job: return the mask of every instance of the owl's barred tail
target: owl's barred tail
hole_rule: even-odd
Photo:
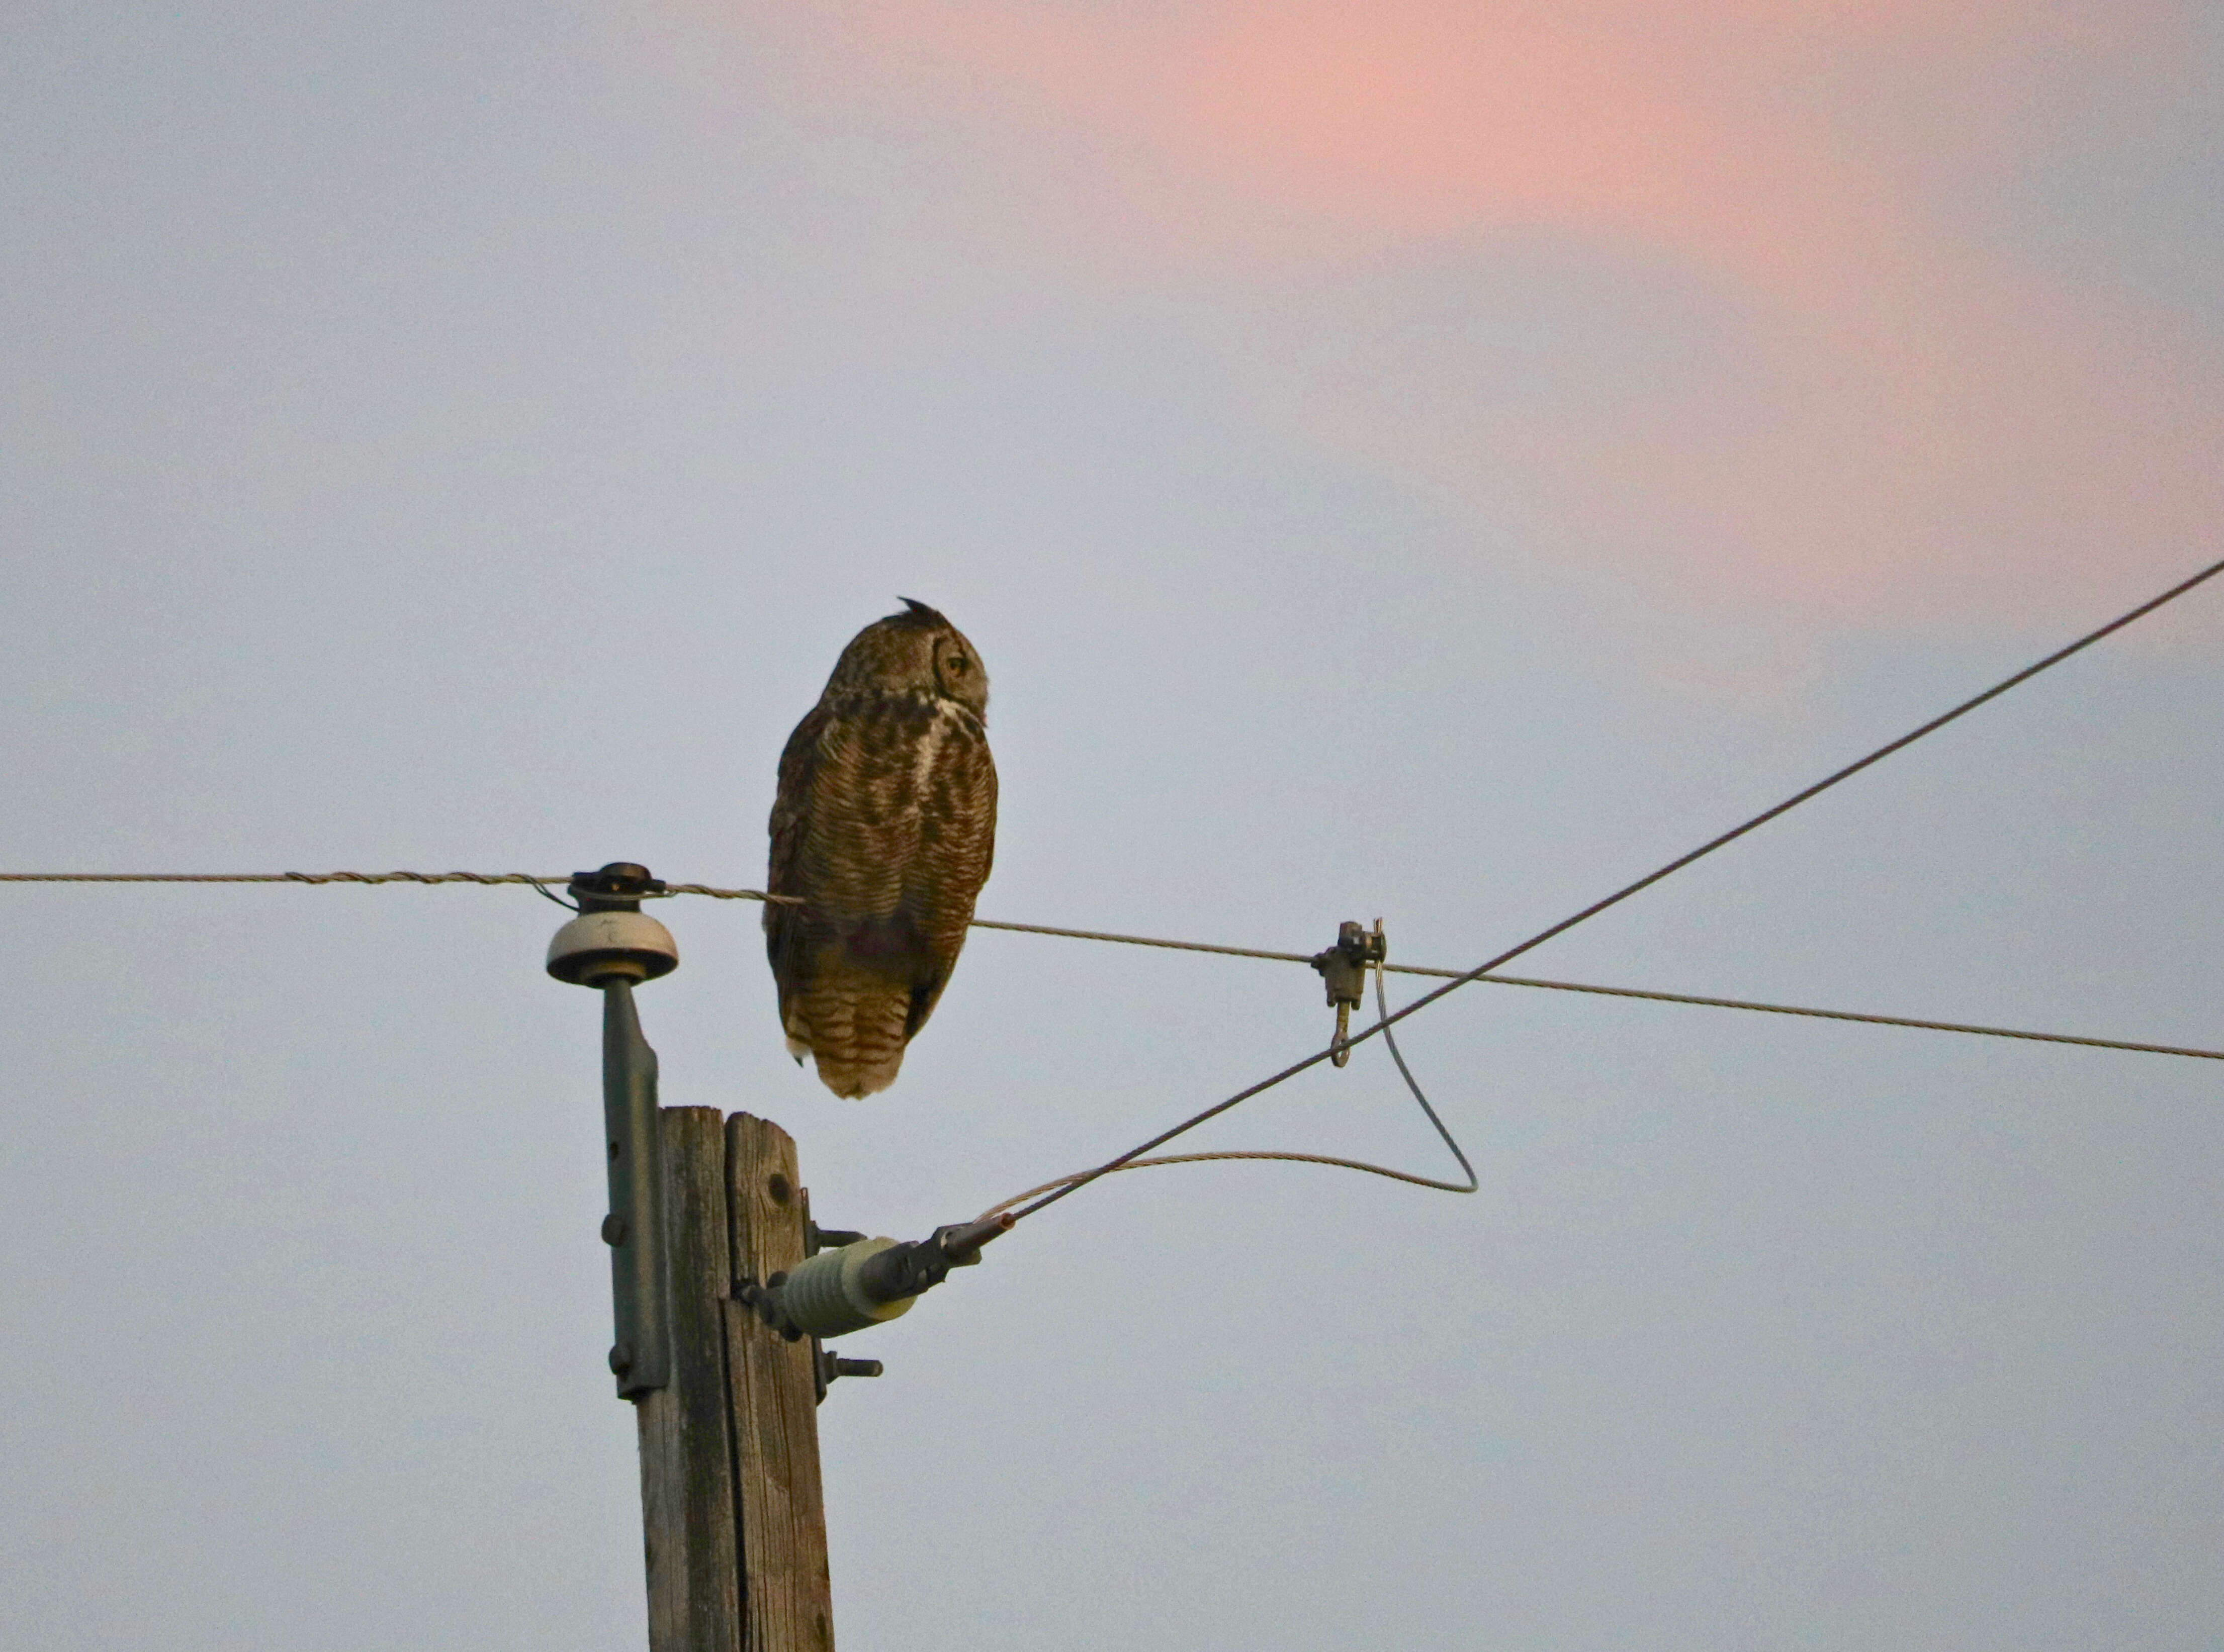
[[[897,1078],[905,1050],[909,996],[905,989],[886,982],[850,980],[818,983],[799,996],[786,1019],[791,1047],[806,1045],[814,1056],[819,1078],[835,1095],[855,1100],[888,1089]]]

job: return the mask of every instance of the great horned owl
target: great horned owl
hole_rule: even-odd
[[[777,798],[771,813],[768,894],[799,898],[800,904],[768,901],[763,921],[788,1049],[799,1062],[813,1054],[820,1079],[838,1096],[861,1097],[886,1088],[895,1080],[907,1044],[930,1017],[957,957],[992,861],[997,781],[985,735],[989,679],[970,642],[938,612],[907,597],[907,609],[866,627],[847,645],[817,705],[796,727],[781,755]]]

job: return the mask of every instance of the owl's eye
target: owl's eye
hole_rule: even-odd
[[[953,675],[963,676],[968,668],[969,661],[963,655],[952,655],[948,661],[949,668]]]

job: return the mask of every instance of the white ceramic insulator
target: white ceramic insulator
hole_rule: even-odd
[[[578,985],[608,975],[616,974],[635,980],[654,979],[675,969],[679,960],[678,948],[668,930],[660,922],[635,911],[588,911],[565,924],[551,941],[546,966],[550,975]]]
[[[865,1294],[859,1274],[869,1258],[894,1246],[898,1241],[882,1237],[865,1239],[812,1256],[789,1273],[780,1291],[780,1308],[791,1321],[808,1334],[828,1339],[894,1319],[908,1310],[914,1298],[907,1296],[888,1302],[875,1302]]]

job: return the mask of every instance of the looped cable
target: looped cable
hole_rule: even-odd
[[[1464,1186],[1442,1181],[1407,1177],[1428,1187],[1456,1193],[1471,1194],[1478,1190],[1479,1182],[1474,1169],[1413,1077],[1399,1050],[1391,1025],[1383,982],[1383,961],[1379,958],[1374,961],[1374,984],[1380,1023],[1387,1047],[1414,1099],[1468,1177]]]
[[[1126,1157],[1105,1165],[1063,1176],[1024,1191],[988,1208],[977,1220],[986,1220],[1043,1195],[1056,1198],[1104,1174],[1147,1167],[1220,1161],[1247,1160],[1307,1163],[1368,1173],[1431,1189],[1473,1195],[1480,1185],[1473,1167],[1412,1075],[1391,1031],[1384,980],[1387,936],[1379,918],[1372,938],[1380,943],[1370,949],[1361,970],[1372,967],[1379,1019],[1374,1031],[1380,1031],[1406,1086],[1466,1176],[1464,1184],[1344,1157],[1282,1151],[1241,1150],[1147,1157]],[[1340,1024],[1336,1046],[1349,1045]]]

